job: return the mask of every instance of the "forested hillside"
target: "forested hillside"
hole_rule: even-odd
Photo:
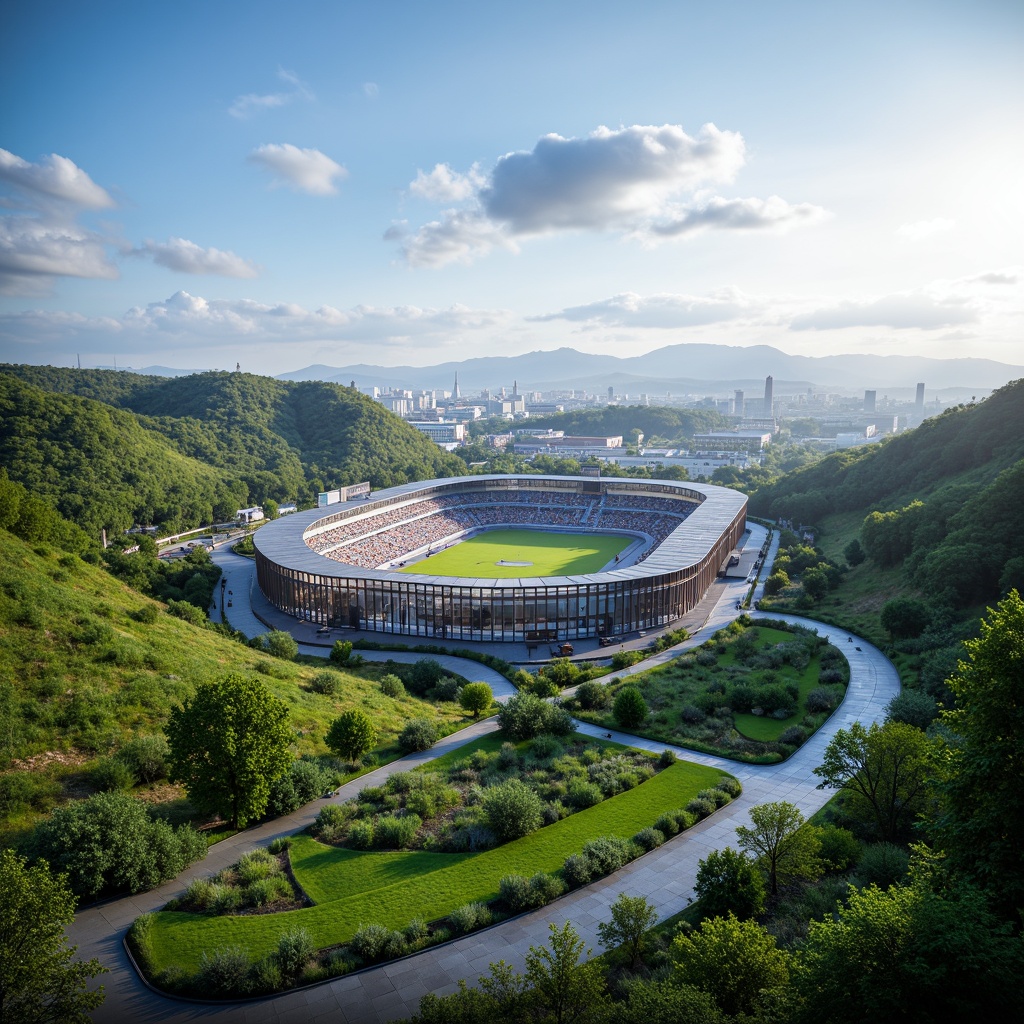
[[[931,604],[959,609],[995,601],[1012,587],[1024,588],[1024,533],[1020,529],[1020,511],[1024,504],[1024,380],[1006,385],[981,404],[956,407],[881,445],[840,452],[757,490],[750,502],[751,513],[821,526],[834,515],[863,513],[859,540],[871,561],[882,568],[904,565],[906,582],[928,596]]]
[[[240,505],[275,500],[314,501],[316,491],[367,479],[376,489],[434,476],[461,475],[465,465],[381,406],[349,388],[321,382],[290,383],[242,373],[208,373],[176,378],[146,377],[123,372],[5,365],[0,373],[0,462],[15,480],[55,502],[63,515],[93,532],[100,527],[121,530],[135,522],[185,526],[231,516]]]

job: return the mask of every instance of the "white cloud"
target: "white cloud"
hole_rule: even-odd
[[[336,180],[342,180],[348,175],[345,168],[316,149],[300,149],[292,144],[264,144],[250,153],[248,159],[267,168],[275,177],[275,184],[286,184],[295,189],[314,195],[332,195],[337,193]]]
[[[452,262],[469,263],[497,248],[503,248],[514,252],[518,252],[518,246],[495,224],[479,211],[452,211],[446,212],[442,220],[423,225],[403,246],[403,252],[407,261],[413,266],[441,266]]]
[[[690,207],[665,222],[651,225],[649,230],[657,236],[674,237],[706,230],[761,230],[768,229],[783,230],[801,224],[810,224],[827,218],[829,214],[821,207],[806,203],[792,205],[776,195],[764,200],[753,198],[726,199],[716,196],[701,204]]]
[[[913,241],[919,241],[950,230],[955,226],[955,221],[947,218],[935,218],[933,219],[904,224],[897,229],[896,234],[901,237]]]
[[[965,301],[939,299],[927,293],[891,295],[868,301],[846,301],[794,317],[789,324],[792,330],[824,330],[854,327],[888,327],[896,329],[911,329],[932,330],[977,322],[979,318],[977,310]]]
[[[471,199],[484,183],[484,179],[479,170],[478,165],[474,164],[467,175],[463,175],[453,170],[449,165],[438,163],[428,175],[419,169],[416,179],[409,185],[409,191],[412,195],[439,203],[456,203]]]
[[[115,206],[113,199],[70,159],[53,153],[38,163],[31,163],[4,149],[0,149],[0,182],[5,182],[19,190],[35,196],[61,200],[86,209],[100,209]]]
[[[379,88],[376,82],[364,82],[362,88],[363,92],[366,97],[370,99],[376,99],[379,94]]]
[[[212,248],[203,248],[188,240],[172,236],[166,243],[147,241],[134,253],[152,257],[155,263],[178,272],[203,275],[216,275],[237,278],[252,278],[258,276],[258,269],[253,263],[231,252]]]
[[[421,171],[410,187],[411,194],[443,203],[463,203],[465,208],[446,211],[441,218],[421,227],[404,246],[405,258],[414,266],[439,266],[452,261],[467,262],[498,247],[512,248],[516,238],[572,230],[617,231],[650,243],[709,229],[732,230],[780,229],[825,218],[824,209],[808,204],[790,204],[778,197],[742,199],[703,198],[696,195],[697,189],[731,181],[745,162],[745,143],[739,133],[721,130],[709,122],[693,137],[677,125],[646,126],[638,125],[613,130],[602,126],[584,138],[565,138],[554,133],[541,138],[531,151],[505,154],[487,176],[475,165],[466,176],[441,163],[428,174]]]
[[[557,313],[526,318],[533,321],[544,322],[564,320],[605,327],[669,329],[704,325],[729,321],[754,314],[761,309],[761,305],[734,288],[730,288],[705,296],[665,293],[643,296],[629,292],[584,305],[566,308]]]
[[[313,94],[294,72],[279,67],[277,74],[278,79],[293,87],[285,91],[266,94],[250,93],[237,97],[228,110],[231,116],[243,120],[263,111],[282,107],[297,99],[314,100]]]
[[[327,305],[311,311],[292,303],[267,304],[247,299],[209,299],[180,290],[167,299],[129,310],[121,318],[88,318],[72,314],[37,310],[0,316],[0,335],[19,345],[38,337],[70,346],[84,339],[95,338],[101,346],[110,335],[117,334],[121,351],[133,346],[157,350],[171,342],[179,348],[205,348],[216,343],[245,345],[272,342],[280,346],[315,341],[362,342],[395,346],[415,339],[433,346],[448,343],[453,337],[506,323],[509,315],[503,311],[477,310],[457,304],[444,309],[409,306],[382,307],[358,306],[344,311]]]

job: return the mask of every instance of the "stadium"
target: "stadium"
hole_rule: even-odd
[[[425,481],[382,490],[368,497],[295,513],[265,525],[254,534],[258,586],[272,605],[298,618],[331,627],[471,641],[546,641],[608,636],[666,626],[689,611],[703,596],[745,531],[746,496],[728,488],[662,480],[586,477],[484,475]]]

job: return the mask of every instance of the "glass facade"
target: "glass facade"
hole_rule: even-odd
[[[578,584],[569,577],[553,577],[550,584],[522,585],[518,580],[488,581],[433,577],[428,581],[404,574],[361,570],[310,553],[292,560],[282,556],[286,546],[260,542],[289,525],[283,519],[256,533],[257,582],[265,597],[278,608],[301,619],[328,626],[433,638],[486,641],[542,641],[612,635],[665,626],[686,613],[701,599],[744,532],[746,500],[731,491],[735,498],[723,504],[721,519],[696,544],[689,540],[676,568],[665,569],[665,556],[620,572],[594,574]],[[598,483],[618,493],[659,496],[667,493],[698,501],[706,498],[706,489],[677,484],[604,478]],[[325,516],[323,511],[304,528],[307,537],[330,523],[409,500],[409,484],[398,494]],[[480,477],[416,486],[417,498],[482,490]],[[527,491],[553,485],[552,477],[488,478],[488,488],[517,486]],[[683,545],[668,539],[660,548],[662,556]],[[319,572],[293,567],[314,559]],[[581,489],[599,481],[578,480]]]

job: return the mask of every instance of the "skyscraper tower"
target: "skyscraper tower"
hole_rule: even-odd
[[[765,418],[773,418],[773,377],[770,375],[766,377],[764,395],[764,409],[763,414]]]
[[[868,413],[872,413],[876,411],[876,390],[866,390],[864,394],[864,411]]]
[[[455,379],[453,393],[453,398],[456,400],[460,400],[462,396],[459,384],[457,371],[456,370]]]
[[[916,395],[915,404],[919,412],[923,411],[925,398],[925,383],[918,383],[916,386]]]
[[[737,389],[734,393],[734,414],[741,417],[744,415],[744,391]]]

